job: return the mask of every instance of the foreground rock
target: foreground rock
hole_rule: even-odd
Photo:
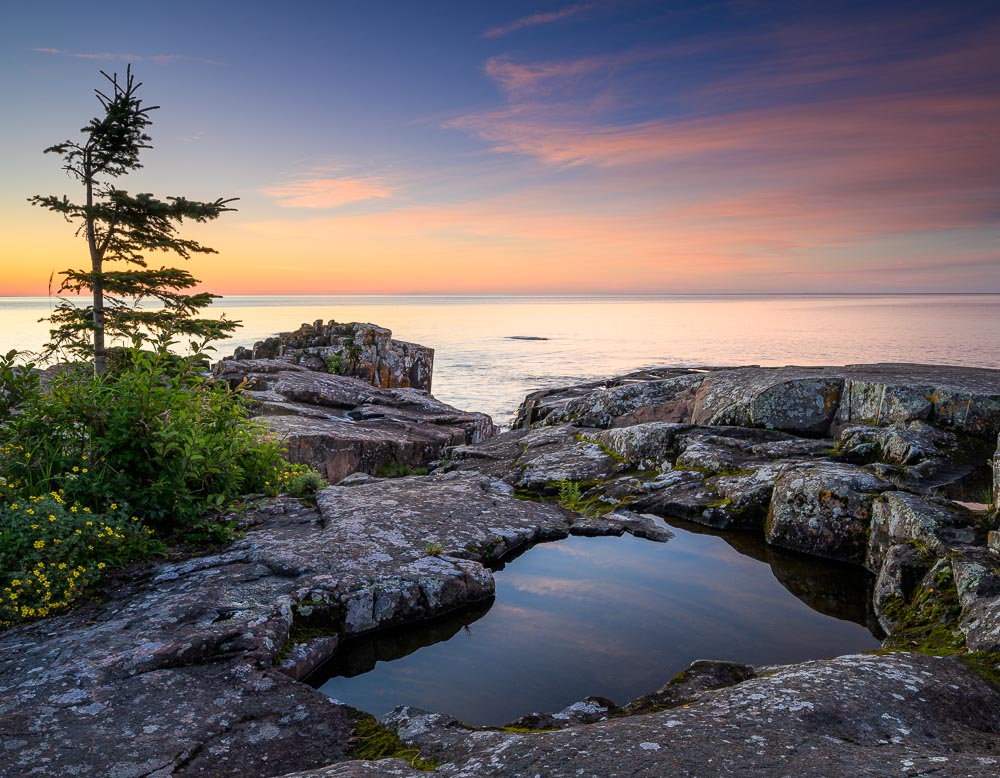
[[[355,487],[333,487],[321,493],[316,510],[285,500],[249,512],[247,536],[216,555],[154,566],[109,594],[108,601],[0,634],[0,736],[5,750],[0,775],[274,775],[346,758],[356,712],[293,680],[328,658],[340,639],[385,626],[427,618],[492,596],[493,576],[483,563],[530,542],[564,537],[573,530],[570,518],[552,507],[515,499],[503,484],[478,475],[372,481]],[[618,535],[628,528],[609,520],[604,532]]]
[[[876,573],[874,607],[890,647],[957,655],[941,659],[909,653],[847,656],[777,668],[704,661],[633,702],[588,698],[559,711],[527,715],[516,723],[522,731],[468,728],[441,712],[396,709],[384,723],[446,776],[899,775],[995,776],[1000,770],[1000,690],[979,675],[999,672],[1000,646],[1000,567],[994,517],[969,505],[967,492],[997,489],[996,466],[987,465],[1000,431],[998,372],[915,366],[760,369],[667,369],[531,396],[522,408],[520,429],[495,437],[488,417],[456,411],[413,389],[384,389],[282,360],[226,360],[217,371],[232,383],[244,382],[268,422],[285,431],[296,455],[342,483],[320,492],[315,509],[285,499],[261,504],[242,516],[247,535],[214,555],[151,566],[108,592],[103,602],[0,634],[0,775],[77,775],[408,776],[420,774],[403,760],[349,761],[363,714],[329,699],[298,681],[336,652],[344,638],[488,602],[495,589],[487,563],[530,543],[578,534],[622,534],[667,541],[671,534],[650,514],[759,533],[776,547],[854,562]],[[370,476],[393,461],[397,470],[442,454],[446,457],[432,476],[385,479]]]
[[[912,654],[885,656],[860,655],[784,667],[722,689],[700,691],[691,702],[656,713],[567,728],[559,731],[519,734],[498,731],[470,733],[446,717],[403,707],[385,718],[404,741],[443,762],[437,773],[444,775],[561,776],[589,775],[612,776],[839,776],[843,775],[908,776],[928,774],[955,776],[993,776],[1000,765],[1000,699],[995,688],[974,676],[956,659],[935,659]],[[403,765],[375,763],[358,772],[355,766],[300,773],[296,776],[413,775]]]
[[[290,460],[311,465],[334,484],[354,472],[405,474],[439,459],[446,446],[478,442],[496,433],[491,419],[484,414],[463,412],[438,401],[425,392],[409,388],[379,388],[356,378],[315,371],[285,360],[223,360],[215,368],[215,374],[235,386],[242,384],[266,423],[288,445]]]

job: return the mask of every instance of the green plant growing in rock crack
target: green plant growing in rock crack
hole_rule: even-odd
[[[568,479],[560,479],[552,484],[557,490],[556,502],[562,507],[590,518],[595,518],[603,515],[611,510],[613,505],[601,499],[599,494],[584,495],[586,484]]]
[[[326,359],[326,364],[327,372],[334,375],[344,375],[346,371],[343,355],[343,352],[338,351],[330,354]]]
[[[566,479],[560,479],[556,484],[558,491],[558,503],[564,507],[572,509],[581,500],[581,487],[579,482]]]

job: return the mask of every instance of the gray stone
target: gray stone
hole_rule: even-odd
[[[888,549],[900,543],[914,543],[937,558],[958,546],[985,543],[985,533],[971,511],[952,502],[919,496],[897,491],[886,491],[871,504],[871,529],[865,563],[867,568],[875,573],[879,572]]]
[[[612,428],[653,421],[762,427],[809,434],[828,434],[832,429],[859,423],[881,426],[920,420],[970,435],[992,439],[1000,429],[1000,371],[974,368],[889,363],[838,367],[728,368],[671,368],[641,372],[605,381],[531,394],[519,410],[515,425],[522,427],[541,422]]]
[[[588,697],[583,700],[572,704],[557,713],[541,713],[535,712],[524,715],[506,725],[507,728],[535,730],[546,730],[565,729],[569,727],[605,720],[620,710],[617,705],[611,701],[601,697]]]
[[[911,601],[915,591],[930,569],[933,557],[910,545],[899,544],[890,547],[880,555],[882,561],[877,573],[877,577],[872,598],[872,602],[879,624],[888,635],[898,626],[897,616],[898,607]]]
[[[1000,565],[995,558],[987,549],[979,547],[965,547],[952,556],[951,563],[956,589],[962,609],[960,627],[965,637],[966,643],[970,651],[983,651],[1000,652]]]
[[[665,470],[671,467],[679,451],[678,439],[681,434],[691,429],[691,425],[666,422],[651,422],[604,430],[593,434],[593,438],[615,454],[642,470]]]
[[[312,324],[304,324],[294,332],[280,333],[257,343],[250,349],[238,348],[231,359],[238,360],[269,360],[280,359],[318,372],[337,372],[341,375],[356,377],[376,387],[385,388],[405,387],[431,392],[434,350],[424,346],[392,339],[390,330],[367,323],[338,323],[332,320],[326,324],[320,320]]]
[[[717,425],[733,425],[822,434],[827,433],[835,417],[845,379],[824,368],[796,368],[762,369],[757,368],[715,372],[709,375],[699,387],[691,421],[698,424]]]
[[[705,380],[701,374],[695,373],[671,378],[622,384],[591,392],[577,399],[572,399],[546,416],[543,422],[548,425],[570,423],[576,426],[604,428],[650,422],[683,422],[691,419],[691,407],[694,400],[694,390]]]
[[[791,549],[829,558],[858,563],[864,562],[873,501],[879,493],[890,486],[869,472],[851,465],[832,463],[817,463],[792,467],[777,479],[766,525],[766,535],[769,543]]]
[[[523,734],[486,730],[464,731],[452,720],[412,709],[399,709],[385,720],[405,742],[442,761],[437,773],[446,776],[683,776],[734,776],[761,775],[827,777],[836,775],[913,776],[933,771],[938,775],[993,777],[1000,762],[1000,694],[954,659],[940,659],[911,654],[858,655],[769,669],[766,673],[717,690],[699,692],[692,702],[654,713],[575,726],[558,731]]]
[[[704,692],[732,686],[752,678],[757,674],[752,666],[735,662],[716,660],[696,660],[688,668],[677,675],[656,691],[648,693],[630,702],[621,709],[622,715],[634,715],[660,711],[690,703],[703,696]]]
[[[993,480],[992,497],[992,503],[994,511],[1000,510],[1000,434],[998,434],[997,449],[992,461]]]
[[[355,378],[314,372],[282,360],[226,360],[215,366],[216,375],[234,385],[243,385],[247,396],[255,403],[269,427],[284,441],[292,461],[308,464],[318,470],[328,481],[335,483],[355,472],[374,474],[381,472],[397,473],[427,466],[438,459],[446,447],[481,441],[496,434],[492,420],[484,414],[462,412],[414,389],[380,389]]]

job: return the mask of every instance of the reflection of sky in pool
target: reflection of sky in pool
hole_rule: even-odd
[[[446,713],[472,724],[501,724],[532,711],[555,711],[588,695],[603,695],[621,704],[657,688],[695,659],[730,659],[756,664],[777,664],[877,648],[878,642],[865,626],[866,580],[858,569],[775,551],[745,536],[723,537],[677,529],[677,537],[664,545],[631,538],[574,538],[536,546],[496,574],[496,602],[442,619],[424,629],[412,627],[346,643],[323,675],[338,673],[320,686],[328,695],[380,716],[400,703]]]

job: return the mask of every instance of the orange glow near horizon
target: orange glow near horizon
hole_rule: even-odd
[[[676,23],[645,4],[586,3],[521,15],[475,3],[448,10],[449,25],[436,24],[440,9],[396,9],[415,24],[433,22],[437,58],[413,62],[405,25],[389,29],[378,12],[332,4],[341,45],[306,48],[300,41],[316,32],[301,24],[273,74],[283,86],[263,93],[258,50],[227,39],[233,67],[208,54],[139,58],[152,102],[164,98],[145,168],[115,183],[125,189],[210,199],[205,193],[239,196],[238,210],[208,224],[182,224],[179,232],[219,251],[184,262],[172,256],[148,256],[151,265],[183,266],[218,294],[914,292],[1000,292],[1000,57],[1000,14],[946,9],[901,12],[903,0],[882,0],[850,11],[797,3],[752,18],[722,2]],[[10,122],[12,139],[0,193],[0,295],[45,295],[51,273],[90,264],[83,243],[59,216],[29,206],[24,198],[37,191],[80,196],[53,156],[39,151],[85,121],[77,112],[95,109],[82,75],[129,57],[38,42],[19,69],[37,81]],[[379,68],[358,57],[378,51]]]

